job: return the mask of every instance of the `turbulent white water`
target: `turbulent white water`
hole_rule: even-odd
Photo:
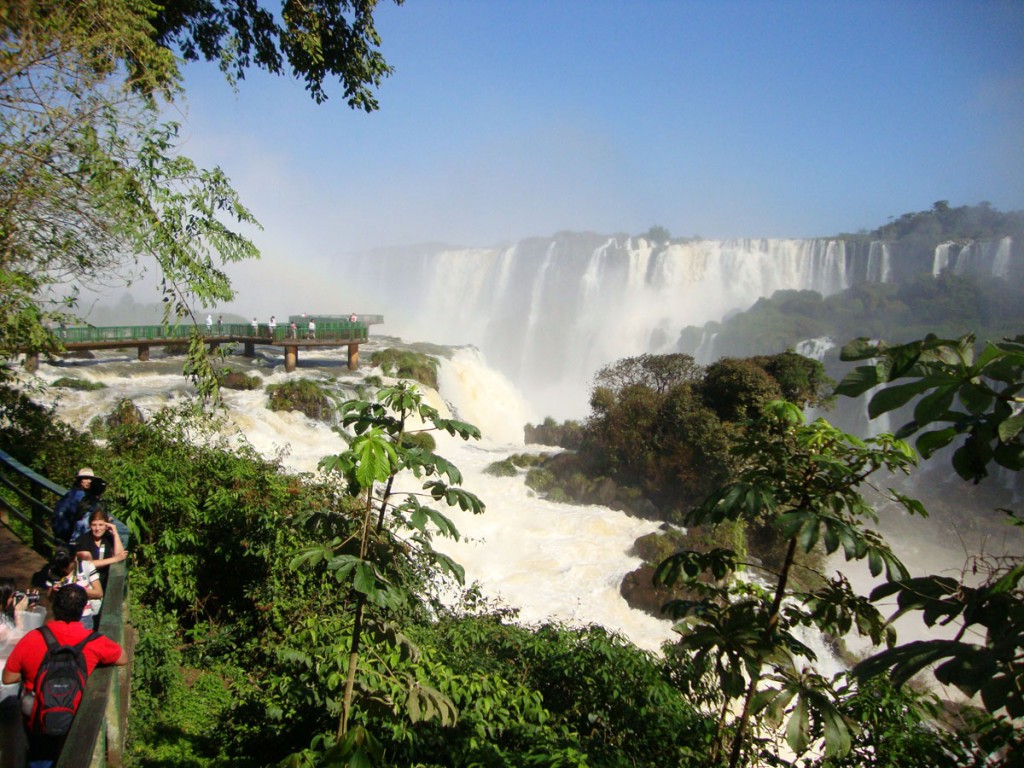
[[[553,620],[578,625],[599,623],[630,638],[635,644],[653,651],[673,635],[670,623],[629,608],[618,592],[623,575],[640,565],[639,559],[627,554],[636,538],[656,529],[656,525],[603,507],[558,504],[542,500],[526,488],[523,477],[497,478],[483,472],[490,463],[525,450],[522,427],[530,415],[522,395],[500,374],[487,366],[473,349],[461,349],[442,363],[439,374],[441,393],[430,393],[431,405],[480,427],[485,439],[467,442],[444,434],[438,435],[438,451],[458,466],[465,476],[465,487],[479,496],[487,506],[486,513],[477,517],[453,508],[444,510],[464,536],[459,542],[439,540],[435,544],[465,566],[467,582],[479,582],[484,595],[519,609],[521,620],[531,623]],[[70,361],[39,366],[38,377],[49,382],[66,375],[103,383],[107,388],[89,392],[51,388],[46,397],[57,396],[58,414],[81,429],[94,417],[107,414],[119,398],[131,398],[146,415],[184,396],[191,389],[180,374],[181,358],[143,363],[110,353],[97,353],[98,358],[117,362]],[[280,456],[284,465],[292,470],[314,472],[320,459],[343,448],[340,439],[331,429],[298,413],[268,411],[265,391],[224,391],[229,417],[256,449],[266,456]],[[299,375],[328,382],[336,376],[342,385],[356,386],[370,369],[350,374],[342,365],[341,351],[303,352]],[[283,362],[270,348],[258,348],[267,358],[234,358],[235,364],[252,365],[266,376],[265,384],[279,383],[296,374],[285,374]]]

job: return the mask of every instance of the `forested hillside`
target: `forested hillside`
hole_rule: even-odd
[[[1024,212],[999,213],[986,204],[953,208],[940,201],[932,210],[905,215],[867,235],[842,236],[846,238],[884,239],[890,248],[894,278],[884,283],[864,283],[827,297],[812,291],[779,291],[724,321],[683,329],[677,345],[678,351],[690,354],[705,363],[722,356],[747,356],[796,349],[804,341],[830,339],[834,347],[860,335],[905,342],[932,333],[945,337],[958,337],[971,331],[981,338],[1013,337],[1024,330],[1024,281],[1018,273],[1024,269],[1024,258],[1004,277],[984,277],[972,272],[957,273],[947,268],[933,275],[936,248],[945,242],[956,248],[981,239],[1014,238],[1012,248],[1024,248]],[[809,353],[814,344],[802,348]]]

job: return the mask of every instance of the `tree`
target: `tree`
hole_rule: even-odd
[[[798,551],[809,553],[820,543],[828,555],[841,549],[847,560],[867,560],[872,573],[902,578],[908,573],[880,536],[865,525],[877,516],[860,494],[858,489],[876,470],[906,471],[916,460],[909,446],[887,434],[863,443],[820,419],[808,426],[799,407],[780,400],[767,405],[734,449],[744,470],[687,515],[685,525],[715,525],[738,521],[776,527],[786,550],[778,570],[767,571],[768,591],[744,584],[703,584],[696,579],[705,570],[720,582],[745,565],[733,550],[720,548],[704,553],[690,549],[672,555],[656,568],[655,582],[671,586],[682,580],[704,595],[701,599],[672,601],[665,608],[682,621],[680,646],[698,654],[697,666],[712,661],[722,692],[718,739],[718,751],[728,749],[730,767],[742,764],[750,719],[759,711],[770,724],[787,718],[786,739],[799,756],[822,734],[827,754],[840,756],[850,751],[853,728],[837,707],[838,697],[830,682],[805,666],[803,659],[815,660],[814,653],[796,638],[793,630],[802,625],[833,636],[842,636],[854,628],[877,643],[890,637],[877,610],[853,594],[848,582],[840,576],[811,591],[794,590],[790,585]],[[726,722],[735,700],[743,699],[731,736]],[[916,502],[893,495],[910,513],[924,513]]]
[[[841,381],[836,393],[854,397],[880,386],[869,401],[868,412],[873,418],[915,401],[913,417],[897,434],[916,437],[916,447],[926,459],[944,447],[956,445],[950,462],[960,478],[978,483],[987,476],[991,463],[1018,473],[1024,465],[1024,337],[984,344],[977,353],[973,334],[957,339],[941,339],[934,336],[897,346],[857,338],[842,349],[844,360],[873,360],[873,364],[856,368]],[[938,575],[890,580],[873,591],[873,601],[897,596],[898,614],[920,612],[927,626],[954,624],[959,627],[955,638],[912,642],[883,652],[858,664],[854,672],[865,679],[887,674],[899,685],[929,667],[938,681],[958,688],[969,697],[979,696],[986,710],[996,717],[996,727],[1010,752],[1024,749],[1024,611],[1024,559],[1019,554],[994,561],[978,558],[964,571],[981,573],[980,584]],[[1014,524],[1024,529],[1024,521],[1013,511],[1005,510]]]
[[[321,468],[344,478],[351,494],[361,502],[355,535],[340,536],[301,549],[291,564],[297,570],[322,564],[341,581],[350,579],[355,601],[346,675],[334,748],[348,754],[366,750],[366,734],[350,733],[349,724],[352,712],[363,632],[371,625],[379,635],[397,633],[383,621],[370,622],[369,607],[384,609],[410,597],[406,586],[400,581],[397,564],[413,558],[412,551],[462,582],[463,568],[431,546],[432,533],[458,538],[458,530],[445,515],[420,501],[420,496],[476,513],[484,512],[484,504],[474,495],[459,487],[462,477],[458,469],[442,457],[406,438],[424,430],[442,430],[466,439],[479,439],[479,430],[466,423],[441,417],[437,410],[426,404],[415,386],[402,383],[377,393],[377,402],[349,401],[341,406],[342,424],[356,433],[347,451],[321,461]],[[453,703],[437,691],[410,678],[406,692],[406,712],[413,722],[437,717],[451,723],[458,715]],[[404,471],[425,479],[421,493],[400,493],[393,488],[397,476]]]
[[[125,273],[142,259],[151,260],[160,277],[168,321],[188,316],[195,300],[205,305],[234,297],[229,281],[219,265],[258,256],[255,246],[226,223],[256,224],[219,169],[203,170],[176,151],[177,124],[160,122],[159,101],[176,93],[178,73],[170,53],[153,43],[149,5],[132,0],[84,0],[76,3],[24,1],[6,4],[0,22],[5,54],[0,64],[0,280],[6,309],[0,321],[0,357],[9,359],[20,351],[57,350],[60,343],[46,327],[73,308],[78,289],[131,278]],[[215,377],[198,334],[192,340],[187,368],[208,395],[215,390]],[[129,76],[122,67],[125,60],[134,64]]]
[[[164,0],[153,21],[155,40],[163,46],[176,47],[187,61],[199,60],[216,61],[230,78],[243,79],[247,68],[255,66],[280,75],[288,63],[293,75],[305,81],[306,87],[317,104],[327,99],[324,81],[335,76],[341,81],[348,106],[370,112],[378,107],[373,91],[392,70],[378,50],[381,41],[374,25],[373,15],[378,0],[282,0],[279,11],[271,10],[258,0],[200,0]],[[393,0],[399,6],[404,0]]]

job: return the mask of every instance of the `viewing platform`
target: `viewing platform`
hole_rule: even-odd
[[[139,361],[149,361],[151,347],[188,345],[194,332],[198,332],[212,352],[223,344],[242,344],[244,356],[254,357],[256,345],[281,347],[284,354],[285,370],[289,373],[298,368],[299,348],[346,347],[348,369],[358,369],[359,345],[368,341],[369,326],[385,322],[382,315],[335,316],[331,315],[293,315],[279,323],[272,331],[268,323],[229,323],[165,325],[79,326],[52,329],[67,351],[127,348],[136,348]],[[25,366],[29,371],[37,370],[39,359],[39,352],[26,355]],[[312,320],[316,330],[310,333],[309,324]]]

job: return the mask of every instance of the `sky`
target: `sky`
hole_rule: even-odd
[[[231,267],[243,315],[262,310],[266,286],[298,296],[355,251],[428,242],[464,247],[493,247],[564,230],[640,234],[657,224],[675,236],[804,238],[873,229],[894,216],[929,208],[939,199],[958,206],[988,201],[999,210],[1024,210],[1024,2],[931,0],[927,2],[672,0],[408,0],[402,7],[383,0],[375,13],[384,55],[395,71],[378,90],[379,111],[369,114],[346,107],[340,87],[329,87],[329,102],[317,106],[297,79],[251,71],[234,91],[214,64],[193,62],[184,66],[186,97],[179,105],[183,152],[205,166],[220,165],[264,229],[250,234],[263,253],[261,262]]]

